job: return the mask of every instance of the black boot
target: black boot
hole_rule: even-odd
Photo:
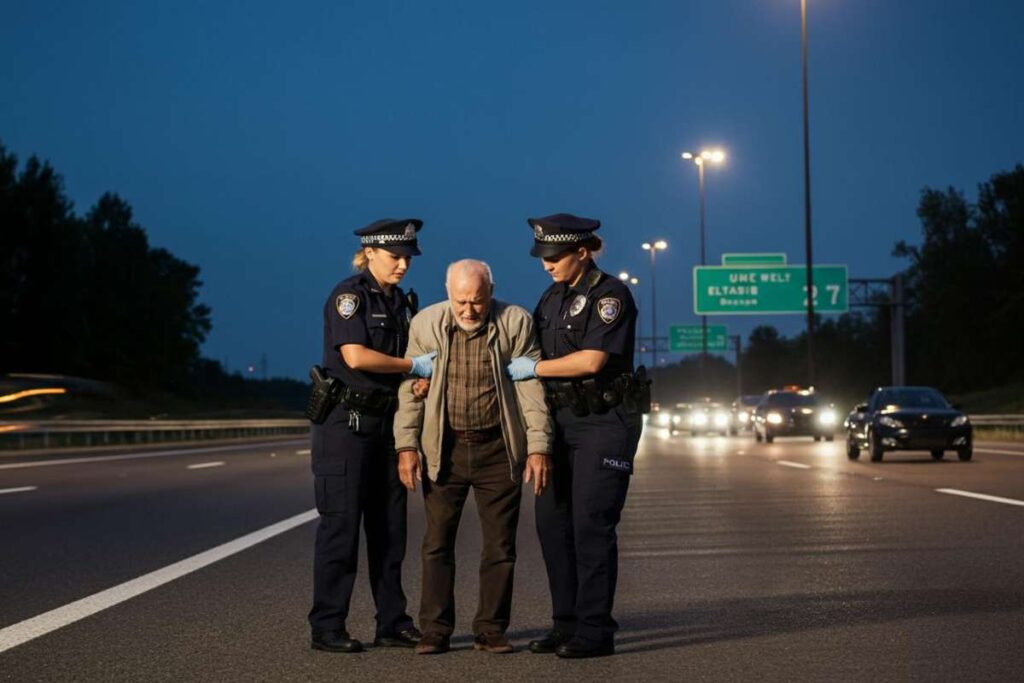
[[[569,641],[573,635],[564,633],[555,628],[547,633],[544,637],[530,642],[528,647],[531,652],[540,654],[547,653],[554,653],[559,646]]]
[[[614,643],[612,639],[608,638],[602,641],[595,641],[574,636],[571,640],[559,646],[556,650],[556,655],[561,658],[587,658],[614,655]]]
[[[386,635],[378,635],[374,641],[374,646],[379,647],[395,647],[414,648],[422,636],[421,632],[413,626],[409,628],[397,633]]]
[[[311,648],[328,652],[351,653],[363,652],[363,647],[360,641],[350,637],[347,631],[343,630],[331,631],[313,632],[311,640]]]

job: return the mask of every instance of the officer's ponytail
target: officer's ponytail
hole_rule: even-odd
[[[364,272],[369,268],[369,260],[365,252],[365,248],[361,247],[353,256],[352,261],[352,266],[355,271]]]

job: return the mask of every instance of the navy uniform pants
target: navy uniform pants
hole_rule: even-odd
[[[358,432],[349,429],[349,413],[341,406],[335,408],[324,424],[313,427],[311,452],[316,506],[321,516],[317,530],[314,560],[314,596],[308,622],[314,632],[344,630],[357,571],[360,525],[365,529],[370,586],[376,607],[377,635],[390,635],[414,626],[406,611],[407,601],[401,584],[401,570],[406,548],[407,520],[407,494],[398,476],[392,429],[393,415],[381,417],[360,415]]]
[[[617,526],[626,497],[634,458],[641,431],[640,415],[630,416],[619,406],[602,415],[574,416],[569,408],[562,408],[555,415],[556,429],[553,483],[535,502],[537,530],[547,570],[552,599],[554,629],[594,641],[603,641],[612,637],[618,626],[612,616],[618,569]]]

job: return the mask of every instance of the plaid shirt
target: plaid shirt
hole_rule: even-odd
[[[487,340],[489,324],[485,324],[474,333],[468,333],[456,325],[452,328],[450,351],[446,380],[446,398],[448,423],[451,429],[460,431],[490,429],[500,424],[500,411],[491,358],[488,351]]]

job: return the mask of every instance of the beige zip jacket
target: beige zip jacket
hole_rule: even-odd
[[[502,433],[509,456],[510,474],[513,481],[519,481],[527,456],[535,453],[552,454],[553,427],[541,381],[536,379],[514,382],[505,374],[505,368],[513,357],[527,356],[540,361],[541,353],[534,334],[532,316],[524,308],[493,300],[488,323],[487,342],[495,375]],[[450,349],[450,331],[456,324],[450,303],[443,300],[424,309],[411,320],[406,358],[437,351],[429,393],[422,401],[412,395],[413,377],[404,381],[399,388],[399,405],[395,416],[394,429],[396,451],[416,449],[425,457],[427,476],[435,482],[440,468],[446,415],[446,380]]]

